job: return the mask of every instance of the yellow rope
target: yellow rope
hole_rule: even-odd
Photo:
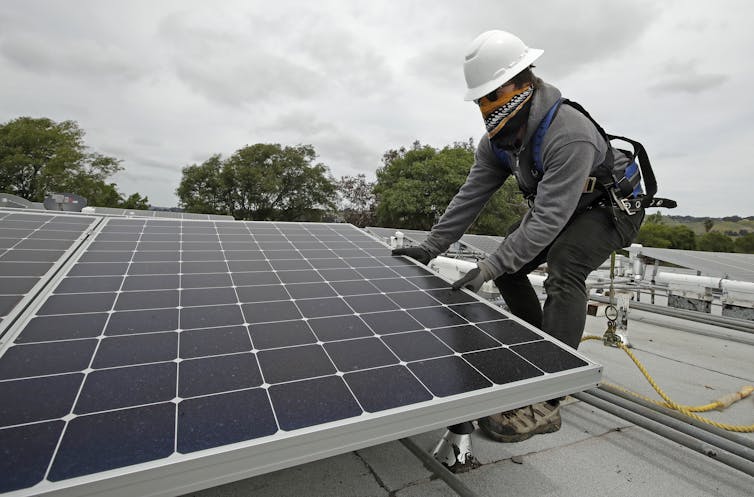
[[[735,392],[713,402],[702,406],[686,406],[675,403],[657,384],[641,362],[636,357],[623,343],[617,343],[616,346],[625,352],[639,369],[650,384],[665,402],[660,402],[646,397],[642,395],[616,385],[609,385],[631,395],[647,400],[651,402],[677,411],[693,419],[716,427],[724,430],[745,433],[750,433],[754,432],[754,424],[750,425],[733,425],[716,422],[706,418],[694,414],[694,412],[705,412],[717,409],[722,409],[727,407],[733,403],[749,396],[754,392],[754,386],[746,386]],[[603,337],[595,335],[589,335],[583,337],[581,341],[594,340],[603,340]]]

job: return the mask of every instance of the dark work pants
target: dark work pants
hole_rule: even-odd
[[[574,216],[551,244],[516,273],[502,275],[494,280],[511,312],[518,317],[574,348],[578,347],[584,328],[586,317],[587,292],[585,282],[589,274],[607,260],[613,251],[629,245],[634,240],[644,216],[643,210],[631,216],[615,208],[615,221],[610,207],[596,207]],[[527,275],[546,261],[548,275],[544,284],[547,295],[543,310],[540,306],[538,298]]]

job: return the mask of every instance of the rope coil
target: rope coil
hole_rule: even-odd
[[[662,402],[652,399],[617,385],[606,383],[612,387],[631,395],[661,406],[675,410],[686,416],[701,422],[724,430],[742,433],[754,433],[754,425],[735,425],[717,422],[694,414],[696,412],[706,412],[725,409],[734,403],[750,396],[754,391],[754,386],[744,386],[739,391],[728,394],[711,403],[699,406],[687,406],[676,403],[662,390],[649,373],[645,367],[623,343],[611,343],[611,345],[621,349],[627,354],[642,373],[647,381],[664,401]],[[603,337],[596,335],[588,335],[583,337],[581,341],[596,340],[604,341]]]

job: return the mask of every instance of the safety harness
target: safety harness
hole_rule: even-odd
[[[542,146],[547,130],[562,104],[570,105],[590,120],[608,145],[605,159],[587,180],[576,213],[599,203],[608,202],[613,207],[617,207],[629,214],[633,214],[642,209],[649,207],[659,207],[674,208],[678,204],[673,200],[655,197],[657,190],[657,182],[644,146],[639,142],[622,136],[607,134],[603,129],[580,104],[562,97],[549,110],[540,123],[532,139],[532,153],[534,168],[531,172],[536,181],[540,181],[544,173],[544,167],[542,161]],[[617,149],[629,158],[628,166],[623,169],[615,167],[615,161],[611,140],[621,140],[633,146],[633,151]],[[509,166],[509,155],[493,143],[492,147],[497,157]],[[535,194],[526,192],[521,190],[531,203]],[[642,176],[644,180],[645,191],[642,191]]]

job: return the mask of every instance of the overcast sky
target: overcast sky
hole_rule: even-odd
[[[114,178],[122,192],[146,194],[153,205],[174,206],[182,167],[202,162],[216,152],[227,156],[245,145],[257,143],[312,144],[334,177],[363,173],[373,179],[384,151],[417,141],[437,147],[481,136],[484,127],[477,107],[462,100],[465,89],[462,66],[466,46],[482,31],[501,28],[515,33],[532,47],[545,49],[535,72],[586,107],[608,131],[642,140],[649,152],[660,186],[659,195],[676,199],[680,207],[663,213],[701,216],[754,215],[752,160],[754,153],[754,65],[752,61],[754,1],[539,0],[535,1],[300,1],[68,1],[1,0],[0,5],[0,123],[23,115],[77,121],[86,132],[86,144],[96,151],[122,159],[125,170]]]

